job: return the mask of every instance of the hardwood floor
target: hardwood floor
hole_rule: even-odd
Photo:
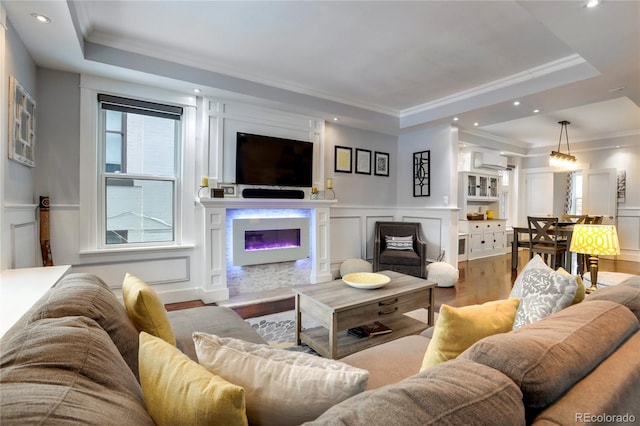
[[[450,288],[436,288],[435,297],[436,311],[444,304],[457,307],[475,304],[479,304],[489,301],[507,298],[517,275],[511,269],[511,254],[504,255],[462,262],[458,263],[459,279],[455,286]],[[249,318],[294,309],[294,302],[293,297],[285,297],[279,299],[255,303],[248,302],[231,306],[242,318]],[[616,261],[601,259],[599,263],[600,271],[620,272],[640,275],[640,262]],[[202,301],[191,301],[165,305],[168,310],[184,309],[204,305]],[[524,250],[519,253],[519,259],[518,274],[528,261],[528,251]]]

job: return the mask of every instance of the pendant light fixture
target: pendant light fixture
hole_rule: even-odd
[[[576,157],[570,154],[567,126],[571,122],[564,120],[557,123],[561,124],[561,128],[558,146],[558,151],[552,151],[549,158],[549,165],[553,167],[557,167],[565,169],[574,170],[577,166],[577,161]],[[561,144],[563,131],[564,131],[566,140],[567,148],[567,154],[562,154],[560,146]]]

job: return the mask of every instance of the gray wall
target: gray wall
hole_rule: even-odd
[[[325,176],[333,178],[336,197],[340,205],[359,206],[378,206],[391,207],[397,205],[397,176],[398,170],[397,137],[380,133],[327,123],[325,127]],[[389,153],[389,177],[375,175],[372,168],[372,175],[355,174],[355,148],[370,150],[373,159],[376,151]],[[352,173],[334,172],[334,153],[336,145],[349,147],[353,148],[352,157]]]
[[[38,118],[38,153],[40,160],[36,169],[36,195],[49,195],[51,204],[79,204],[79,164],[80,94],[79,86],[80,78],[78,74],[52,70],[45,68],[38,68],[37,79],[39,89],[39,95],[37,99],[38,107],[41,113]]]
[[[36,82],[36,65],[9,21],[6,36],[5,68],[6,76],[14,76],[36,101],[36,148],[35,153],[36,167],[41,156],[39,145],[42,135],[39,128],[39,123],[41,114]],[[14,161],[8,160],[8,150],[7,155],[3,155],[2,161],[6,162],[5,176],[3,180],[5,203],[20,204],[31,204],[37,201],[34,193],[35,185],[35,169],[23,165]],[[7,141],[2,141],[3,146],[7,146]],[[8,85],[8,81],[1,83]]]

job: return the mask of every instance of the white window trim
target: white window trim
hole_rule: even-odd
[[[80,97],[80,206],[79,211],[80,225],[79,240],[80,254],[92,255],[102,252],[116,252],[147,251],[162,247],[192,247],[196,239],[194,220],[185,219],[191,217],[194,209],[194,192],[187,189],[196,187],[196,179],[194,170],[196,146],[196,97],[150,87],[81,74]],[[99,111],[97,96],[99,92],[131,98],[138,98],[155,102],[181,105],[184,109],[183,120],[184,124],[179,159],[181,163],[179,183],[176,188],[175,241],[167,243],[147,244],[139,246],[130,245],[114,247],[105,247],[100,234],[102,214],[100,210],[99,198],[104,196],[101,192],[99,168],[101,156],[98,149]]]

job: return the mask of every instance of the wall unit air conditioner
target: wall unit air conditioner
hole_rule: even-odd
[[[474,168],[479,169],[499,170],[503,170],[507,169],[507,157],[501,155],[497,153],[483,152],[475,152],[474,155]]]

